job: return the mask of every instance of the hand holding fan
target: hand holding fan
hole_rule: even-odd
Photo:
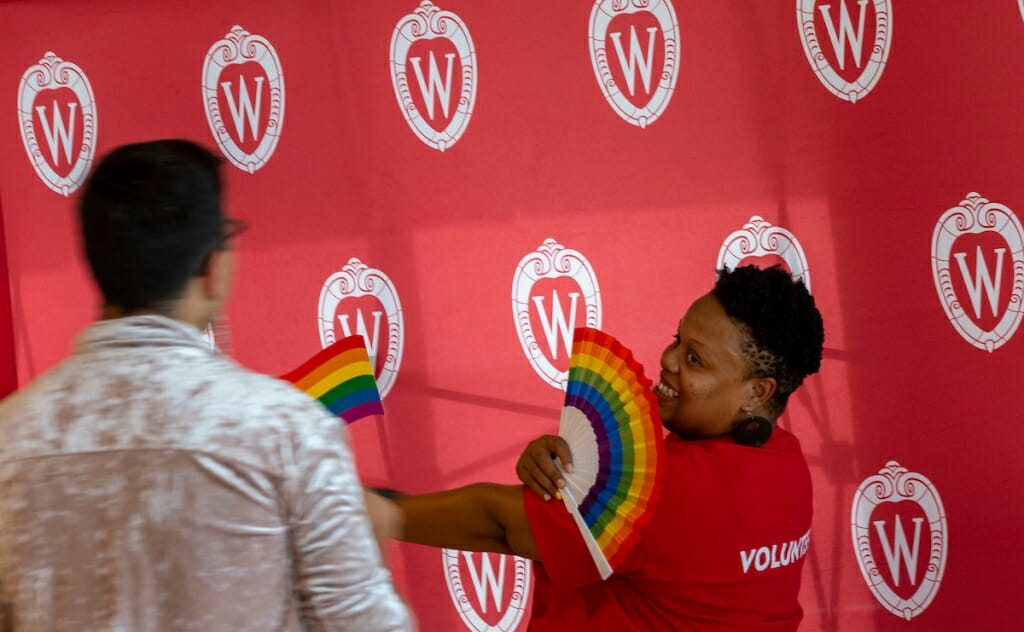
[[[367,416],[384,414],[382,403],[363,338],[359,335],[353,335],[342,339],[325,348],[294,370],[281,376],[283,380],[291,382],[298,388],[318,400],[333,413],[350,423]]]
[[[564,502],[575,520],[603,579],[608,578],[640,537],[639,529],[650,519],[653,506],[661,489],[664,455],[662,428],[657,413],[657,403],[641,365],[635,361],[630,351],[610,335],[594,328],[577,328],[575,332],[564,406],[562,410],[559,433],[569,445],[573,456],[573,473],[562,473],[567,485],[561,491]]]

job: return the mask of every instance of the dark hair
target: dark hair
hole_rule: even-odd
[[[161,140],[122,146],[108,153],[99,163],[85,185],[78,207],[85,254],[106,304],[130,312],[142,309],[160,309],[180,297],[189,279],[201,271],[208,256],[222,240],[224,221],[221,205],[220,161],[214,154],[194,143],[184,140]]]
[[[722,306],[729,317],[739,324],[749,336],[745,351],[750,361],[750,374],[760,377],[773,377],[777,383],[776,393],[768,403],[769,410],[775,417],[784,410],[790,394],[796,390],[807,376],[817,372],[821,363],[824,340],[823,320],[814,300],[801,279],[794,280],[788,271],[778,265],[765,269],[750,266],[720,270],[712,293]]]

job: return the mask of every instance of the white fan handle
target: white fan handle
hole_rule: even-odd
[[[602,580],[607,579],[613,572],[606,558],[596,542],[579,512],[579,503],[567,486],[560,490],[563,500],[568,512],[572,515],[577,526],[597,567]],[[556,457],[555,464],[563,478],[567,475]]]

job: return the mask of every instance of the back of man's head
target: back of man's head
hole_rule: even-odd
[[[98,164],[86,184],[79,202],[79,216],[85,253],[106,305],[126,313],[164,309],[180,297],[189,279],[201,272],[210,253],[220,245],[224,229],[224,218],[221,208],[220,160],[204,148],[186,140],[162,140],[122,146],[108,153]]]

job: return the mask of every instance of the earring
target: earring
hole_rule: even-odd
[[[730,431],[736,444],[754,447],[759,447],[768,441],[772,433],[774,426],[769,420],[763,417],[753,415],[752,413],[748,412],[748,417],[736,423]]]

